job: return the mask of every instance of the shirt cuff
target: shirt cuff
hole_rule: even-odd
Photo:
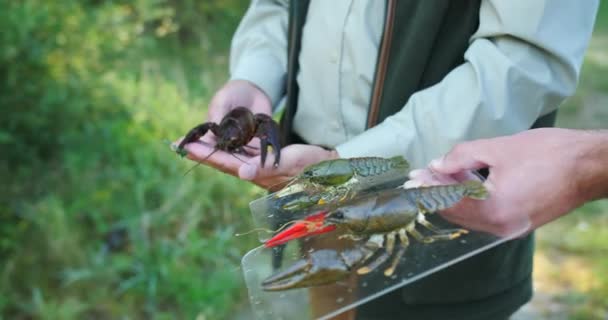
[[[236,67],[232,70],[230,80],[245,80],[254,84],[262,90],[269,98],[274,110],[285,93],[285,79],[286,75],[284,69],[280,61],[267,55],[262,56],[258,55],[254,56],[243,57]]]

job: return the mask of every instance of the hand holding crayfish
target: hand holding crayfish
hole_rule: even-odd
[[[238,144],[236,148],[226,151],[245,151],[245,154],[239,154],[237,158],[228,152],[214,149],[223,149],[216,145],[221,140],[213,134],[208,132],[200,137],[201,131],[194,131],[193,139],[197,141],[199,137],[204,143],[183,143],[179,141],[175,144],[184,148],[189,159],[205,164],[242,179],[251,181],[261,187],[268,189],[279,188],[300,172],[303,167],[320,161],[337,157],[337,152],[329,151],[317,146],[307,145],[293,145],[283,148],[272,142],[274,138],[269,136],[268,141],[273,148],[273,154],[266,155],[259,146],[243,143]],[[208,120],[221,126],[222,120],[235,111],[237,106],[242,106],[246,109],[250,110],[255,120],[255,115],[269,115],[271,111],[271,103],[269,98],[258,88],[249,82],[241,80],[232,80],[216,93],[209,106]],[[230,143],[229,134],[222,134],[225,143]],[[262,121],[266,125],[261,129],[273,127],[267,120]],[[275,167],[262,165],[266,161],[275,163]],[[280,163],[278,157],[280,153]]]
[[[177,146],[177,151],[182,153],[186,144],[197,142],[209,132],[213,134],[206,140],[215,140],[215,149],[201,160],[205,160],[217,151],[225,151],[233,154],[236,152],[247,155],[252,155],[251,151],[259,150],[261,157],[261,165],[264,166],[267,154],[267,147],[272,146],[274,153],[274,166],[278,166],[280,159],[279,130],[278,125],[271,117],[270,101],[262,91],[249,82],[237,80],[228,83],[215,95],[210,104],[208,117],[209,121],[199,125],[190,130]],[[256,137],[260,139],[259,147],[248,144]]]
[[[274,153],[274,167],[278,166],[280,160],[279,127],[269,115],[260,113],[254,114],[245,107],[240,106],[231,110],[227,113],[219,124],[212,122],[206,122],[191,129],[177,147],[177,152],[183,152],[185,144],[196,142],[210,130],[217,139],[214,149],[207,157],[220,150],[232,153],[236,152],[247,155],[251,155],[247,148],[256,148],[247,144],[255,137],[260,139],[261,164],[264,168],[268,147],[272,146]]]
[[[470,170],[489,169],[489,175],[484,184],[492,195],[488,201],[476,202],[466,200],[443,212],[443,217],[450,221],[475,230],[484,231],[503,236],[532,230],[564,215],[588,201],[608,196],[608,189],[602,186],[601,181],[608,181],[605,166],[608,149],[608,134],[599,132],[590,132],[553,128],[531,130],[510,136],[466,142],[458,145],[442,158],[432,162],[427,170],[414,171],[410,173],[412,179],[427,185],[459,182]]]

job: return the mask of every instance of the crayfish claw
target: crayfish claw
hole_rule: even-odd
[[[213,131],[217,130],[217,124],[210,122],[206,122],[195,127],[188,132],[184,138],[180,143],[177,148],[177,152],[181,152],[186,144],[198,141],[200,138],[206,134],[209,129]]]
[[[274,154],[274,168],[278,167],[280,160],[280,150],[281,148],[279,140],[279,128],[275,121],[269,116],[265,114],[256,114],[255,117],[257,127],[255,135],[256,137],[260,138],[261,146],[261,163],[262,167],[264,167],[267,154],[267,150],[269,146],[271,146]]]
[[[262,282],[262,286],[263,290],[268,291],[276,291],[285,290],[298,287],[298,283],[302,281],[306,274],[306,270],[308,267],[306,260],[300,260],[286,269],[269,277]]]
[[[266,291],[279,291],[298,288],[330,284],[345,278],[350,274],[350,269],[337,252],[333,250],[324,249],[313,252],[306,258],[297,261],[286,269],[270,276],[262,282],[262,289]]]

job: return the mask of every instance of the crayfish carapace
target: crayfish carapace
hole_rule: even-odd
[[[370,190],[390,182],[401,182],[407,179],[409,164],[401,155],[390,158],[372,157],[346,158],[327,160],[309,166],[303,169],[302,173],[295,177],[285,188],[274,194],[274,198],[283,198],[289,196],[289,200],[281,205],[281,209],[288,211],[302,210],[317,205],[329,205],[350,200],[364,191]]]
[[[236,152],[250,154],[244,149],[254,137],[260,138],[261,165],[264,167],[267,154],[267,148],[271,144],[274,154],[274,167],[278,166],[280,159],[279,126],[269,115],[263,114],[254,114],[248,109],[244,107],[236,107],[226,114],[219,124],[208,122],[199,125],[190,130],[186,135],[177,148],[178,153],[182,154],[185,144],[197,141],[210,130],[217,138],[214,152],[220,150],[232,153]]]
[[[439,229],[425,219],[425,214],[442,210],[451,207],[465,197],[481,200],[487,198],[487,191],[480,181],[468,181],[460,184],[423,187],[408,189],[393,189],[353,200],[336,209],[312,215],[303,222],[295,224],[266,242],[265,247],[272,247],[299,238],[340,229],[344,235],[357,241],[353,247],[339,252],[334,250],[324,249],[306,253],[307,257],[298,261],[284,270],[270,276],[262,282],[262,290],[275,291],[329,284],[345,278],[354,271],[358,274],[366,274],[383,264],[392,256],[391,264],[384,270],[384,276],[391,276],[409,244],[409,236],[422,243],[430,243],[441,240],[451,240],[469,232],[464,229]],[[418,224],[430,231],[431,235],[424,235],[415,228]]]

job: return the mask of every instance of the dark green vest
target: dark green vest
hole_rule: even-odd
[[[532,292],[532,262],[534,247],[533,234],[522,239],[511,241],[463,261],[414,283],[372,301],[358,308],[357,319],[496,319],[505,318],[530,299]],[[464,53],[468,46],[470,37],[478,29],[480,0],[394,0],[386,3],[394,12],[394,23],[389,37],[384,34],[381,45],[390,40],[387,69],[381,80],[376,73],[375,84],[381,81],[380,94],[376,98],[379,107],[374,114],[368,114],[368,127],[399,111],[412,94],[437,83],[456,67],[464,62]],[[284,133],[283,141],[287,144],[296,142],[297,138],[291,132],[292,122],[297,106],[298,85],[296,80],[301,36],[309,1],[292,0],[290,10],[287,91],[287,102],[281,125]],[[555,112],[538,120],[533,127],[552,126],[556,117]]]

